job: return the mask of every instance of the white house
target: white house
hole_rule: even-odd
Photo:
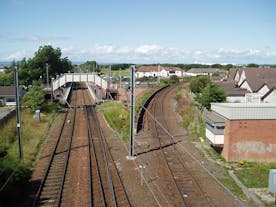
[[[168,78],[173,75],[175,75],[179,77],[181,77],[183,76],[183,72],[181,68],[177,67],[173,67],[153,66],[141,66],[137,68],[135,74],[136,78],[149,77],[157,77]]]

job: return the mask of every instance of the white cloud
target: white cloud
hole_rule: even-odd
[[[24,50],[20,50],[22,51],[17,51],[8,55],[4,57],[3,58],[4,62],[5,61],[20,60],[24,58],[25,57],[29,56],[29,54]]]
[[[275,64],[276,51],[270,50],[272,48],[263,50],[251,48],[244,49],[228,48],[220,48],[211,51],[203,50],[190,50],[181,48],[167,47],[155,44],[145,44],[134,47],[126,46],[118,46],[109,44],[105,45],[98,44],[93,47],[85,48],[77,48],[73,46],[68,46],[61,49],[63,56],[67,56],[71,61],[78,61],[95,60],[99,62],[121,62],[144,63],[251,63],[249,62],[262,63]],[[15,51],[9,54],[0,54],[0,61],[20,60],[24,57],[32,57],[35,51],[28,51],[22,50],[20,51]]]
[[[150,54],[160,51],[162,49],[161,46],[157,45],[141,45],[134,49],[134,52],[142,54]]]
[[[70,37],[56,35],[48,36],[35,35],[23,36],[12,36],[0,34],[0,41],[7,42],[44,42],[55,41],[59,41],[68,40],[69,38]]]

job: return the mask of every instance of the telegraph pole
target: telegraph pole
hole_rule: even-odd
[[[134,126],[135,110],[135,66],[131,66],[131,82],[130,91],[131,95],[130,106],[130,149],[130,158],[133,158],[134,156]]]
[[[17,126],[18,141],[19,147],[19,156],[22,162],[23,158],[23,154],[22,141],[21,124],[20,109],[19,89],[18,78],[18,70],[17,66],[15,66],[14,73],[15,84],[16,100],[16,110]]]

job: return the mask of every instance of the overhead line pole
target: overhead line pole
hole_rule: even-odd
[[[17,126],[18,143],[19,145],[19,156],[22,162],[23,158],[23,154],[22,141],[21,124],[20,109],[19,89],[18,78],[18,70],[17,66],[15,66],[14,73],[15,84],[16,100],[16,110]]]
[[[130,149],[130,157],[134,157],[134,129],[135,111],[135,78],[135,65],[131,66],[131,83],[130,90],[131,95],[130,106]]]

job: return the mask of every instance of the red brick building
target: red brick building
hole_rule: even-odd
[[[222,144],[222,156],[228,161],[237,161],[241,160],[254,161],[259,161],[276,162],[276,104],[268,103],[253,104],[233,103],[212,103],[211,108],[214,114],[224,121]],[[215,145],[214,140],[211,135],[215,135],[216,130],[212,130],[212,124],[214,129],[216,129],[216,122],[209,121],[208,133],[211,138],[208,139]],[[221,120],[220,125],[221,127]]]

